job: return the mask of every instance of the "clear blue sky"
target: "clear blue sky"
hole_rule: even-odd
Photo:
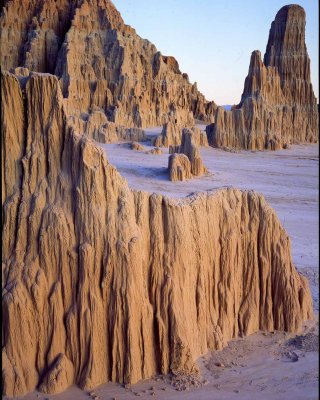
[[[245,80],[248,70],[250,57],[252,50],[260,50],[263,57],[266,47],[270,26],[278,10],[283,6],[291,3],[277,0],[137,0],[112,0],[120,12],[125,22],[133,27],[141,37],[146,38],[152,42],[162,54],[174,56],[178,61],[182,72],[188,73],[191,82],[197,82],[199,90],[210,100],[214,100],[218,105],[239,103]],[[318,71],[319,59],[318,55],[319,9],[317,0],[302,0],[296,3],[305,8],[307,17],[306,34],[306,41],[309,55],[311,59],[311,78],[316,96],[318,99]]]

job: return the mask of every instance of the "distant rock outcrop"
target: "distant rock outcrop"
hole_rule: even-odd
[[[97,141],[103,143],[108,143],[120,141],[146,141],[147,139],[144,129],[139,128],[127,128],[121,125],[108,121],[105,113],[99,110],[96,110],[89,114],[83,114],[81,118],[74,116],[69,116],[68,121],[69,125],[73,127],[78,132],[84,134]]]
[[[222,147],[258,150],[269,149],[274,150],[285,148],[294,143],[318,142],[318,112],[317,103],[310,79],[310,63],[305,42],[305,29],[306,19],[304,9],[297,5],[289,5],[281,8],[271,26],[267,47],[263,63],[259,50],[252,53],[248,75],[245,81],[243,94],[239,105],[233,107],[231,111],[225,111],[222,107],[218,107],[215,116],[215,123],[207,126],[207,133],[210,145],[217,147]]]
[[[59,0],[55,1],[35,0],[6,0],[1,16],[1,42],[6,44],[1,47],[1,66],[3,71],[21,66],[33,71],[55,74],[59,79],[65,101],[65,108],[68,114],[81,121],[83,116],[91,113],[94,108],[98,109],[106,115],[108,120],[126,127],[141,127],[162,125],[172,117],[178,123],[188,126],[188,120],[193,117],[212,122],[216,107],[215,103],[206,101],[205,97],[197,90],[197,85],[189,82],[188,75],[180,72],[178,63],[173,57],[163,56],[152,43],[139,37],[133,28],[125,24],[120,14],[110,0]]]
[[[196,126],[194,126],[190,129],[192,132],[192,138],[195,144],[200,147],[207,147],[208,145],[208,140],[206,132],[201,130],[201,129]]]

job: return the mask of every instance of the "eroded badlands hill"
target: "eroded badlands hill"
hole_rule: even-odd
[[[190,84],[187,74],[180,73],[178,62],[172,57],[163,56],[152,43],[139,37],[134,29],[124,23],[120,14],[110,0],[60,0],[56,1],[34,0],[7,0],[1,15],[1,41],[7,45],[2,46],[1,59],[1,67],[5,70],[18,67],[24,67],[34,71],[55,74],[59,79],[66,102],[68,114],[83,120],[96,111],[102,111],[110,121],[129,127],[157,126],[163,124],[171,117],[178,123],[187,126],[192,126],[194,117],[212,122],[216,106],[213,102],[208,102],[198,90],[196,84]]]
[[[216,147],[226,147],[259,150],[268,149],[275,150],[286,147],[293,143],[318,142],[318,109],[310,78],[310,61],[305,42],[305,30],[306,18],[304,9],[297,5],[289,5],[281,8],[271,26],[266,52],[262,62],[260,52],[256,50],[252,53],[248,75],[245,81],[241,102],[230,111],[225,111],[221,106],[217,110],[215,116],[215,123],[207,127],[209,143]]]
[[[131,191],[124,180],[108,162],[104,153],[87,138],[76,133],[68,126],[58,79],[51,75],[32,74],[22,91],[17,77],[6,72],[2,75],[3,187],[3,392],[7,395],[22,395],[37,388],[52,393],[63,390],[74,383],[86,388],[91,388],[108,381],[131,382],[169,371],[196,371],[196,357],[211,349],[221,348],[230,338],[260,330],[297,330],[303,321],[312,317],[312,303],[307,280],[297,273],[291,261],[289,239],[274,213],[261,196],[252,192],[225,190],[176,201],[159,195]]]

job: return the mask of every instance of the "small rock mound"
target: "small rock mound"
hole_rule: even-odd
[[[170,177],[171,182],[172,181],[183,181],[192,177],[191,170],[191,164],[187,156],[183,154],[178,154],[176,153],[169,156],[169,161],[168,165]]]
[[[133,142],[130,144],[130,148],[133,150],[141,151],[145,150],[144,146],[141,145],[137,142]]]
[[[288,340],[287,345],[290,346],[294,347],[299,350],[302,350],[308,352],[314,351],[318,351],[319,347],[319,336],[314,334],[315,333],[308,333],[305,335],[298,335]]]
[[[151,150],[146,152],[146,154],[150,154],[159,155],[163,154],[163,151],[158,147],[156,147],[152,149]]]

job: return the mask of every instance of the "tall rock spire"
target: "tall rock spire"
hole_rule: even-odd
[[[306,80],[310,80],[310,63],[305,42],[305,33],[306,17],[304,9],[298,5],[288,5],[281,8],[276,15],[275,19],[272,23],[270,28],[269,37],[264,58],[264,64],[267,66],[276,66],[282,79],[301,76]]]
[[[310,62],[305,41],[305,35],[306,17],[304,9],[298,5],[288,5],[281,8],[277,14],[271,26],[268,43],[264,57],[264,65],[272,67],[276,67],[280,77],[282,91],[286,97],[290,100],[300,104],[306,104],[315,100],[310,79]]]
[[[293,143],[318,142],[318,111],[317,104],[310,78],[310,61],[305,42],[305,33],[306,17],[304,9],[297,5],[287,5],[280,9],[271,25],[267,47],[263,63],[260,51],[254,51],[251,56],[248,74],[246,78],[240,104],[229,112],[218,109],[215,116],[215,123],[207,127],[208,138],[211,145],[219,147],[231,146],[236,148],[253,149],[280,149]]]

